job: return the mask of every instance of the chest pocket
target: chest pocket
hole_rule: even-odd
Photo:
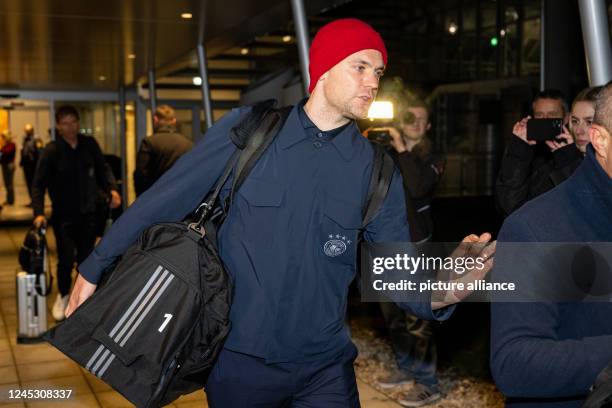
[[[260,239],[270,239],[277,231],[278,214],[279,208],[283,202],[284,192],[279,183],[274,180],[266,180],[249,177],[240,188],[236,194],[235,200],[240,214],[239,221],[245,234],[252,234]]]
[[[356,251],[362,219],[361,212],[361,207],[357,204],[345,200],[332,198],[327,199],[322,220],[319,241],[319,245],[317,249],[318,255],[323,257],[328,261],[350,265],[354,265],[356,261]]]

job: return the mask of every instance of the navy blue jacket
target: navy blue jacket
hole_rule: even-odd
[[[312,124],[301,121],[298,112],[304,102],[292,110],[280,133],[262,156],[237,194],[218,236],[220,254],[236,285],[231,313],[232,329],[225,344],[228,349],[264,358],[269,362],[313,360],[336,352],[350,340],[344,325],[348,288],[355,275],[357,240],[372,166],[373,150],[353,121],[337,134],[317,131]],[[113,226],[93,252],[79,267],[80,273],[90,282],[98,282],[104,270],[135,241],[140,232],[155,223],[181,220],[195,208],[215,183],[235,148],[229,137],[230,130],[251,108],[238,108],[228,114],[211,128],[201,142],[185,155],[129,208]],[[410,241],[401,178],[396,170],[387,198],[380,211],[363,233],[369,242]],[[422,318],[443,320],[451,314],[453,308],[433,313],[430,306],[431,293],[423,293],[419,301],[405,306]],[[325,243],[334,239],[343,241],[346,251],[326,256]],[[227,182],[220,196],[226,197],[231,184]]]
[[[507,406],[518,407],[579,407],[597,375],[612,359],[612,304],[599,302],[569,303],[541,303],[492,303],[491,324],[491,368],[497,387],[508,397]],[[498,248],[493,273],[512,274],[512,269],[518,267],[517,258],[509,259],[505,255],[503,242],[612,242],[612,181],[596,160],[590,145],[585,159],[572,176],[556,188],[529,202],[507,218],[498,236]]]

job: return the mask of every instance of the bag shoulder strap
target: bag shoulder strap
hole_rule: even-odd
[[[204,224],[213,208],[223,186],[233,172],[234,176],[231,191],[227,202],[223,204],[226,211],[233,200],[234,193],[238,190],[258,160],[280,131],[292,107],[285,107],[278,109],[273,108],[277,101],[272,99],[256,103],[243,120],[230,130],[230,138],[238,148],[226,165],[221,176],[216,183],[212,194],[205,199],[196,210],[196,214],[202,209],[197,222],[189,224],[189,228],[204,236]]]
[[[373,164],[366,201],[362,214],[362,229],[365,229],[368,224],[376,217],[388,193],[395,168],[393,160],[385,151],[383,147],[375,143],[371,143],[374,150]]]
[[[259,159],[267,149],[275,138],[279,133],[289,114],[291,107],[286,107],[279,109],[275,109],[270,106],[268,100],[254,106],[252,114],[247,116],[237,129],[232,131],[234,135],[242,133],[244,146],[241,153],[234,171],[234,176],[228,206],[233,201],[233,197],[236,191],[238,191],[254,167]],[[267,109],[262,113],[260,104]],[[248,134],[244,133],[244,128],[252,132]],[[258,125],[255,127],[251,126],[254,121]]]

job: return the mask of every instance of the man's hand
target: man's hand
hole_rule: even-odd
[[[563,133],[557,136],[557,140],[549,141],[545,142],[552,152],[560,148],[568,145],[574,143],[573,137],[565,124],[563,127]]]
[[[496,246],[496,241],[489,243],[491,236],[488,232],[479,236],[474,234],[466,236],[450,256],[453,258],[461,257],[475,259],[480,257],[484,265],[481,269],[478,262],[474,262],[472,268],[465,268],[464,272],[460,274],[454,271],[444,271],[443,276],[438,277],[439,280],[458,282],[462,282],[466,289],[468,284],[485,278],[487,274],[493,266],[493,258]],[[432,294],[432,310],[439,309],[460,302],[469,296],[473,292],[467,289],[460,291],[434,291]],[[459,276],[459,279],[448,279],[448,276]]]
[[[97,285],[91,283],[86,280],[83,276],[79,274],[76,280],[75,284],[71,293],[67,307],[65,311],[65,316],[68,317],[87,299],[95,292]]]
[[[404,141],[400,132],[396,128],[386,126],[388,127],[383,127],[369,128],[364,131],[363,134],[367,139],[370,131],[374,130],[379,131],[384,131],[388,132],[391,138],[390,144],[398,153],[402,153],[407,151],[407,147]]]
[[[391,137],[390,145],[395,149],[397,153],[402,153],[407,151],[407,147],[401,134],[396,128],[392,127],[385,127],[384,130],[388,131]]]
[[[513,134],[524,142],[530,145],[534,145],[538,142],[532,140],[528,140],[527,137],[527,123],[530,118],[531,120],[531,116],[527,116],[520,121],[515,123],[514,127],[513,128]]]
[[[116,190],[112,190],[110,191],[111,195],[110,208],[113,209],[114,209],[118,208],[121,204],[122,200],[120,195]]]
[[[35,228],[39,229],[46,226],[47,224],[47,222],[45,216],[41,215],[39,215],[35,217],[33,221],[33,224]]]

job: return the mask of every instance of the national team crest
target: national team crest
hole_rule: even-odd
[[[334,257],[338,256],[342,254],[346,251],[348,246],[352,242],[349,240],[347,240],[346,236],[342,236],[338,234],[334,235],[336,236],[330,234],[328,237],[330,238],[324,245],[323,249],[325,254],[330,257]]]

